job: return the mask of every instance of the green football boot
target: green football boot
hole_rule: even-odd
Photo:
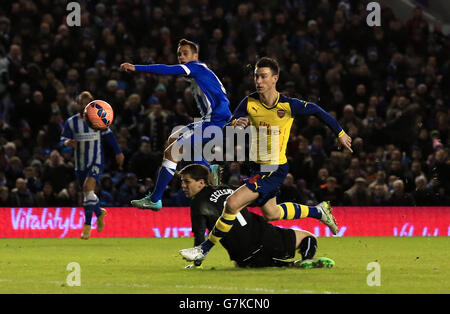
[[[318,268],[330,268],[334,267],[335,263],[333,260],[326,257],[320,257],[320,258],[304,260],[299,260],[294,262],[294,266],[305,269]]]
[[[150,198],[152,194],[148,194],[148,195],[141,199],[137,200],[132,200],[131,203],[132,206],[137,207],[141,209],[149,209],[155,211],[159,211],[162,207],[162,201],[160,200],[156,202],[152,202]]]

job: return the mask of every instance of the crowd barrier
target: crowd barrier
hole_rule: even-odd
[[[450,236],[450,207],[334,207],[334,213],[340,228],[338,236]],[[95,231],[96,223],[95,214],[92,223],[92,237],[161,237],[165,238],[192,237],[189,207],[165,207],[158,212],[127,207],[107,207],[106,228],[101,234]],[[82,207],[52,207],[12,208],[0,207],[0,238],[36,238],[43,237],[58,238],[79,237],[84,223],[84,212]],[[332,236],[329,228],[315,219],[307,218],[299,220],[272,222],[277,226],[307,230],[318,236]],[[259,208],[250,208],[252,212],[259,213]]]

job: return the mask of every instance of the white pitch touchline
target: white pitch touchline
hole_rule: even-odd
[[[243,290],[247,291],[268,292],[274,293],[278,292],[286,292],[291,291],[286,289],[281,290],[277,290],[264,288],[259,288],[239,287],[228,287],[201,285],[177,285],[174,287],[182,289],[188,288],[186,289],[201,289],[222,290]]]
[[[304,290],[295,290],[283,289],[279,290],[254,287],[256,288],[246,287],[222,287],[218,286],[198,285],[175,285],[175,288],[182,289],[199,289],[222,290],[240,290],[256,292],[267,293],[287,293],[289,292],[294,293],[317,294],[336,294],[337,292],[324,291]],[[99,286],[114,287],[137,288],[147,288],[156,287],[155,285],[147,284],[138,284],[116,283],[106,283]],[[1,279],[0,277],[0,282],[10,282],[33,283],[38,281],[32,280],[19,280]],[[55,285],[60,285],[65,282],[59,281],[39,281],[39,283],[45,283]]]
[[[305,290],[295,290],[285,289],[279,290],[263,288],[259,288],[237,287],[223,287],[217,286],[197,285],[177,285],[174,287],[184,289],[182,288],[195,289],[200,289],[223,290],[240,290],[260,292],[281,293],[288,293],[286,292],[294,293],[317,294],[338,294],[338,292],[325,291]]]

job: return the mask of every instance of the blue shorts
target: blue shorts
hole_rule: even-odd
[[[87,169],[83,170],[75,170],[75,174],[80,187],[82,187],[86,178],[91,177],[95,178],[98,183],[99,179],[104,170],[104,166],[98,165],[93,165]]]
[[[220,134],[220,145],[222,145],[224,135],[223,128],[227,123],[226,121],[210,122],[202,121],[198,121],[189,124],[178,131],[182,133],[177,139],[178,144],[183,147],[190,147],[185,151],[190,151],[192,155],[188,158],[194,158],[191,160],[200,161],[203,157],[203,144],[210,141]],[[187,159],[184,160],[188,161]]]
[[[210,141],[214,136],[218,132],[222,132],[223,127],[228,123],[226,121],[210,122],[202,121],[198,121],[189,124],[181,129],[180,130],[182,133],[177,140],[180,145],[188,144],[194,146],[194,145]]]
[[[251,162],[251,176],[244,181],[246,186],[251,190],[259,193],[259,197],[255,200],[256,206],[262,206],[269,200],[279,194],[281,185],[283,184],[286,177],[289,172],[289,164],[287,163],[281,165],[273,166],[275,168],[271,171],[263,168],[267,165],[262,165]]]

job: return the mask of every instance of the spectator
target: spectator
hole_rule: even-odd
[[[116,200],[117,192],[115,186],[111,177],[109,174],[104,174],[100,179],[100,187],[99,185],[100,192],[103,196],[100,197],[100,201],[104,200],[104,202],[109,204],[111,205],[102,205],[105,206],[111,206],[116,205]]]
[[[23,177],[22,162],[20,158],[15,156],[9,159],[8,166],[5,167],[5,175],[9,186],[12,186],[13,182],[16,182],[17,179]]]
[[[117,197],[117,201],[118,205],[123,206],[129,206],[131,200],[136,199],[137,199],[138,195],[139,186],[138,184],[136,175],[132,173],[128,173],[119,189]]]
[[[361,177],[359,177],[355,179],[355,183],[351,188],[344,192],[344,205],[359,206],[368,206],[369,203],[370,205],[370,198],[365,179]]]
[[[314,165],[313,167],[314,171],[316,171],[321,168],[324,164],[325,160],[327,157],[324,147],[323,139],[322,135],[315,135],[313,138],[312,144],[310,145],[310,149],[311,157],[314,161]]]
[[[301,202],[301,198],[297,187],[294,181],[294,176],[290,173],[289,172],[283,184],[280,188],[280,192],[278,196],[277,197],[277,203],[292,202],[299,203]]]
[[[402,180],[398,179],[393,182],[393,192],[391,196],[388,201],[388,204],[392,206],[414,206],[414,200],[411,194],[405,192],[404,189],[404,184]]]
[[[330,201],[333,206],[342,206],[343,204],[343,198],[342,191],[340,187],[337,183],[337,181],[335,177],[330,176],[326,179],[326,183],[324,187],[323,185],[317,194],[317,198],[319,202],[326,201]]]
[[[44,182],[42,190],[36,193],[36,206],[44,207],[45,206],[55,206],[59,205],[59,200],[57,196],[57,193],[55,193],[51,182],[46,181],[48,182]]]
[[[320,135],[323,137],[321,138],[326,137],[327,133],[326,132],[326,127],[320,121],[316,116],[312,115],[308,117],[308,118],[306,127],[301,132],[304,137],[310,142],[312,142],[315,135]]]
[[[290,159],[290,165],[291,171],[295,178],[303,178],[307,182],[308,182],[312,185],[314,178],[314,160],[312,159],[310,145],[309,147],[309,142],[305,137],[300,137],[298,146],[298,150],[296,154]]]
[[[384,206],[388,205],[388,202],[390,195],[386,184],[375,184],[372,189],[371,196],[371,200],[370,205],[373,206]]]
[[[151,139],[151,147],[152,151],[162,151],[164,147],[168,134],[171,130],[168,129],[168,113],[164,112],[160,103],[152,103],[150,113],[144,118],[143,127],[143,134]]]
[[[74,181],[73,181],[68,184],[66,188],[62,189],[58,194],[58,202],[60,206],[82,206],[83,200],[83,196],[81,192],[78,187],[78,184]]]
[[[416,206],[431,206],[436,204],[436,198],[432,189],[428,186],[426,177],[424,175],[420,175],[415,178],[415,189],[413,195],[414,200]]]
[[[313,187],[313,192],[316,194],[320,189],[326,185],[326,180],[329,176],[329,172],[327,168],[321,168],[317,173],[317,177],[314,182],[315,183]]]
[[[108,206],[113,206],[115,205],[115,201],[113,195],[106,190],[102,189],[100,185],[96,185],[95,190],[96,195],[98,195],[99,200],[99,204],[101,207]]]
[[[10,196],[9,189],[7,186],[0,186],[0,206],[2,207],[6,207],[15,206],[15,204],[11,198]]]
[[[387,191],[386,178],[386,172],[383,170],[378,170],[376,174],[376,178],[373,182],[369,184],[368,189],[369,187],[369,192],[372,193],[374,192],[376,185],[386,185],[386,189]]]
[[[448,155],[448,151],[445,149],[439,148],[441,149],[436,150],[434,156],[434,160],[431,165],[432,173],[433,178],[435,178],[440,188],[442,188],[445,195],[450,195],[450,160]]]
[[[162,158],[161,154],[152,152],[150,141],[150,138],[143,136],[141,140],[139,151],[138,151],[132,155],[129,161],[128,167],[129,171],[136,174],[139,180],[149,177],[150,179],[155,177],[160,166]]]
[[[348,104],[344,106],[343,111],[343,115],[341,119],[340,118],[339,123],[344,129],[345,130],[352,130],[353,134],[351,134],[352,138],[358,136],[358,130],[362,130],[363,124],[362,125],[362,120],[355,115],[355,111],[353,106],[349,104]]]
[[[15,187],[11,191],[11,198],[14,205],[14,206],[27,207],[31,207],[36,206],[36,203],[35,198],[31,192],[27,187],[26,185],[26,181],[22,178],[17,178]]]
[[[45,181],[51,182],[56,193],[59,193],[65,186],[67,182],[71,182],[75,179],[73,174],[74,172],[73,168],[65,164],[63,158],[57,150],[53,150],[50,154],[49,159],[45,163],[43,169],[42,177],[42,181],[47,182]]]
[[[43,186],[43,185],[38,175],[35,167],[29,166],[24,169],[23,173],[27,184],[27,188],[34,194],[42,190]]]
[[[117,65],[125,61],[135,61],[142,64],[178,62],[172,48],[180,38],[186,37],[200,44],[202,57],[218,76],[227,91],[233,111],[242,97],[253,90],[252,71],[245,72],[244,64],[254,64],[258,56],[267,55],[280,61],[281,68],[279,84],[284,93],[320,104],[337,118],[346,132],[354,138],[354,155],[345,154],[336,162],[335,136],[314,117],[297,121],[291,131],[287,156],[295,183],[303,179],[308,188],[299,188],[300,194],[310,200],[314,198],[308,189],[318,193],[321,185],[327,185],[317,177],[320,168],[326,168],[329,176],[335,177],[344,192],[354,186],[356,177],[363,177],[370,184],[373,179],[372,156],[377,169],[386,169],[387,175],[401,179],[406,193],[416,191],[415,178],[424,175],[437,200],[437,204],[445,204],[449,194],[448,157],[449,138],[448,125],[449,81],[448,40],[440,23],[430,27],[419,7],[415,8],[411,18],[405,23],[386,6],[383,27],[365,28],[365,20],[361,13],[366,1],[289,1],[289,12],[279,12],[269,3],[265,11],[251,3],[232,1],[210,5],[196,5],[186,2],[174,11],[165,4],[157,8],[152,1],[130,10],[116,0],[107,3],[120,12],[108,14],[108,6],[103,2],[83,7],[82,22],[85,26],[83,36],[61,23],[59,10],[47,10],[48,5],[33,5],[33,11],[18,3],[4,7],[0,22],[0,144],[9,146],[8,153],[0,152],[0,173],[11,175],[9,161],[14,157],[20,158],[23,168],[45,162],[44,149],[59,149],[54,142],[60,121],[77,112],[74,99],[81,89],[88,90],[98,99],[109,100],[115,111],[116,118],[112,127],[120,132],[119,142],[129,165],[131,156],[140,150],[140,137],[147,136],[150,140],[152,153],[161,154],[168,134],[175,125],[197,116],[190,85],[183,77],[170,78],[157,75],[130,76],[117,70]],[[130,171],[140,175],[138,169],[117,169],[110,154],[105,151],[105,172],[119,181]],[[245,165],[241,163],[239,176],[230,176],[225,168],[224,177],[236,182],[248,174]],[[9,189],[13,188],[17,178],[30,175],[16,173],[8,182]],[[27,18],[25,29],[21,30],[21,19],[31,13],[35,18]],[[68,167],[73,165],[68,155],[61,152]],[[50,178],[55,189],[68,189]],[[400,160],[389,155],[392,150],[399,150]],[[142,36],[142,29],[148,30],[149,36]],[[372,196],[377,183],[369,188]],[[157,180],[154,175],[144,180]],[[36,178],[43,177],[36,171]]]

